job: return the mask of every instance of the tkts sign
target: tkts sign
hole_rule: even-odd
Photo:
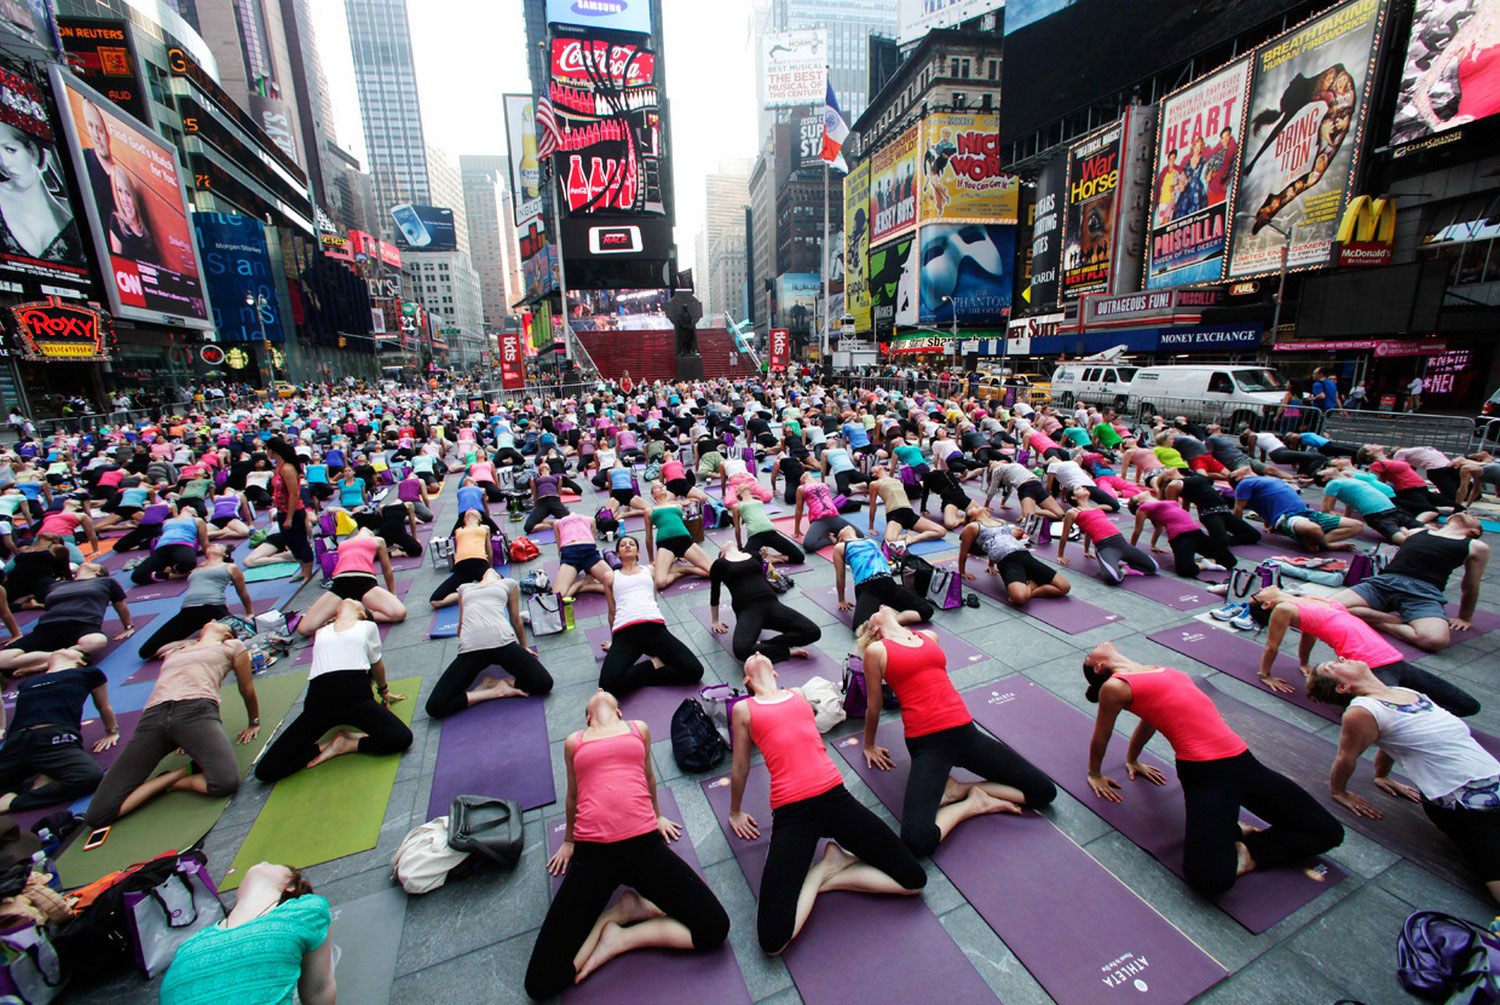
[[[499,361],[503,389],[521,388],[525,384],[524,367],[524,351],[522,341],[523,335],[520,331],[500,332],[497,337],[500,356]]]
[[[21,354],[28,359],[46,361],[93,361],[109,359],[114,355],[114,333],[109,318],[90,308],[63,304],[54,298],[46,302],[18,305],[11,308],[15,331],[19,341]]]
[[[790,334],[788,329],[770,329],[768,336],[768,365],[771,370],[784,370],[790,363],[791,356],[790,341]]]

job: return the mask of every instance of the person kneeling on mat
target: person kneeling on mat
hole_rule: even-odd
[[[810,652],[804,647],[820,640],[822,630],[805,615],[782,603],[768,582],[762,561],[743,550],[734,542],[727,542],[710,568],[710,594],[711,630],[717,634],[726,634],[730,628],[719,617],[722,586],[728,587],[736,620],[732,645],[734,656],[742,661],[758,651],[777,663],[792,658],[807,658]],[[761,633],[767,630],[780,632],[772,638],[761,639]]]
[[[983,555],[987,560],[987,572],[1001,575],[1006,591],[1006,599],[1012,606],[1023,607],[1029,600],[1064,596],[1071,590],[1071,584],[1061,573],[1032,554],[1023,531],[996,518],[990,509],[976,502],[965,511],[968,522],[960,536],[958,572],[962,579],[973,583],[978,577],[965,570],[970,554]]]
[[[1456,716],[1472,716],[1480,710],[1480,704],[1472,695],[1423,669],[1410,665],[1373,627],[1356,617],[1340,602],[1326,598],[1294,595],[1277,587],[1265,587],[1253,595],[1248,614],[1260,627],[1269,627],[1258,675],[1274,693],[1293,693],[1294,686],[1270,674],[1288,627],[1300,631],[1299,662],[1305,679],[1313,673],[1310,658],[1315,641],[1322,641],[1333,649],[1337,657],[1365,662],[1385,685],[1419,691]]]
[[[25,678],[17,688],[15,712],[0,755],[0,813],[40,808],[65,803],[94,792],[103,776],[102,770],[81,743],[83,701],[91,697],[107,734],[93,745],[93,753],[100,753],[118,743],[120,732],[109,698],[105,675],[96,667],[86,665],[82,654],[70,648],[51,654],[46,672]]]
[[[760,836],[758,822],[741,808],[750,762],[752,743],[761,750],[769,774],[772,830],[759,891],[758,937],[765,953],[779,955],[800,932],[820,894],[836,890],[886,894],[917,895],[926,884],[926,873],[916,858],[884,822],[849,793],[817,729],[812,707],[799,689],[781,689],[772,662],[758,653],[744,663],[744,683],[751,697],[735,704],[732,715],[733,747],[729,823],[737,837],[750,842]],[[822,858],[808,867],[818,843],[824,836],[831,839]]]
[[[598,685],[618,698],[642,687],[654,685],[690,685],[702,679],[704,666],[688,647],[668,629],[655,597],[656,587],[651,571],[639,565],[639,543],[628,535],[617,542],[616,551],[622,565],[614,573],[606,594],[612,636],[610,641],[602,644],[606,651]]]
[[[358,600],[342,599],[334,620],[316,633],[303,710],[267,748],[255,768],[256,778],[271,783],[341,755],[357,752],[372,755],[403,753],[411,746],[414,734],[389,708],[405,698],[389,691],[378,629]],[[333,727],[343,725],[354,726],[359,732],[341,730],[324,742],[319,739]],[[379,700],[371,696],[372,683]]]
[[[1255,869],[1298,865],[1343,843],[1344,829],[1334,817],[1296,783],[1259,763],[1242,739],[1229,728],[1210,699],[1188,675],[1172,668],[1144,665],[1125,656],[1110,642],[1092,648],[1083,663],[1089,701],[1100,705],[1088,758],[1088,782],[1096,797],[1121,803],[1120,784],[1101,772],[1119,713],[1128,709],[1140,718],[1124,759],[1130,781],[1139,778],[1164,786],[1165,777],[1159,770],[1138,761],[1146,744],[1159,730],[1173,748],[1187,813],[1183,858],[1183,877],[1203,896],[1214,897],[1230,889],[1239,877]],[[1262,831],[1239,822],[1242,807],[1268,823]]]
[[[533,649],[527,646],[518,583],[490,568],[479,582],[459,586],[458,655],[444,672],[429,697],[426,707],[429,716],[436,720],[456,713],[481,701],[512,697],[542,696],[550,692],[554,683]],[[481,670],[498,665],[509,677],[488,678],[482,687],[468,691]]]
[[[869,538],[859,538],[856,528],[846,527],[840,531],[834,548],[835,584],[839,611],[854,611],[852,623],[856,630],[883,604],[896,609],[903,624],[931,621],[935,609],[933,603],[909,590],[896,579],[879,543]],[[852,574],[855,600],[852,604],[845,599],[846,568]]]
[[[220,685],[233,673],[246,710],[248,726],[236,737],[239,744],[248,744],[260,734],[259,704],[253,683],[250,654],[227,625],[215,621],[204,626],[196,638],[169,644],[160,650],[165,660],[137,725],[121,754],[103,777],[84,816],[88,830],[107,825],[167,791],[186,791],[219,798],[232,795],[240,785],[240,769],[220,715]],[[151,774],[163,758],[180,748],[198,770],[185,766],[152,778]]]
[[[868,703],[862,748],[868,766],[888,772],[893,766],[888,750],[875,744],[883,700],[882,681],[889,683],[900,703],[904,735],[911,761],[903,806],[901,838],[917,856],[930,856],[959,823],[973,816],[1002,812],[1020,814],[1023,806],[1038,810],[1054,800],[1057,789],[1050,779],[1005,744],[978,730],[961,696],[949,680],[946,656],[932,631],[915,632],[902,625],[895,611],[884,605],[857,631],[857,648],[862,654]],[[980,775],[981,782],[960,782],[950,775],[956,766]]]
[[[1307,678],[1307,695],[1315,700],[1344,708],[1338,753],[1330,775],[1331,798],[1357,816],[1380,820],[1381,810],[1347,788],[1364,751],[1372,744],[1380,749],[1374,763],[1374,784],[1389,796],[1419,802],[1430,820],[1458,846],[1494,900],[1500,901],[1500,802],[1496,799],[1500,762],[1480,745],[1464,723],[1418,690],[1386,685],[1365,662],[1341,658],[1319,664]],[[1405,785],[1389,777],[1396,764],[1416,785]]]
[[[96,563],[88,562],[79,567],[74,581],[56,583],[46,592],[45,609],[26,635],[10,640],[0,652],[0,675],[12,679],[44,670],[52,653],[63,649],[75,649],[84,654],[97,653],[108,645],[110,638],[101,630],[106,608],[112,605],[122,623],[122,631],[112,637],[117,641],[129,638],[136,631],[123,588]],[[0,711],[0,727],[5,722]]]
[[[1126,574],[1125,568],[1130,568],[1143,575],[1155,575],[1159,568],[1152,557],[1126,541],[1123,534],[1106,512],[1095,504],[1085,487],[1079,486],[1073,494],[1074,508],[1069,509],[1064,517],[1062,530],[1058,537],[1057,561],[1062,566],[1072,565],[1065,553],[1069,537],[1075,524],[1081,529],[1084,535],[1083,545],[1084,557],[1088,558],[1091,543],[1096,554],[1098,567],[1107,584],[1117,586],[1122,583]]]
[[[601,689],[590,698],[585,711],[586,727],[566,738],[564,751],[567,779],[565,840],[548,862],[548,872],[564,876],[540,929],[525,976],[525,990],[534,999],[549,999],[583,980],[604,963],[625,952],[654,947],[705,952],[719,947],[727,937],[730,920],[710,888],[667,844],[681,837],[682,826],[661,814],[651,756],[651,732],[646,722],[623,719],[616,698]],[[614,906],[604,906],[619,886],[631,887]]]
[[[1136,546],[1148,520],[1153,524],[1150,546],[1152,552],[1160,553],[1168,550],[1160,548],[1157,543],[1162,533],[1166,533],[1170,552],[1173,556],[1175,573],[1182,578],[1196,579],[1201,571],[1218,569],[1231,572],[1237,566],[1237,558],[1228,545],[1210,535],[1204,526],[1197,521],[1186,508],[1175,503],[1156,499],[1149,493],[1141,493],[1130,498],[1128,508],[1136,517],[1129,544]],[[1228,592],[1216,590],[1210,586],[1210,592]]]

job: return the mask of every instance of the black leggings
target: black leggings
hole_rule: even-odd
[[[1439,706],[1459,717],[1467,717],[1476,714],[1481,708],[1480,702],[1467,692],[1444,679],[1404,661],[1400,661],[1371,669],[1373,674],[1387,685],[1407,688],[1424,694]]]
[[[1112,585],[1120,585],[1126,575],[1119,568],[1121,562],[1144,575],[1155,575],[1159,570],[1154,558],[1134,545],[1129,544],[1123,534],[1114,534],[1102,540],[1093,542],[1098,567],[1105,580]]]
[[[1443,807],[1423,798],[1422,807],[1429,819],[1460,849],[1481,882],[1492,883],[1500,879],[1500,810],[1479,810]]]
[[[1259,868],[1297,865],[1342,843],[1344,828],[1316,799],[1291,780],[1259,763],[1248,750],[1236,756],[1208,761],[1177,760],[1176,769],[1184,794],[1186,818],[1183,860],[1184,876],[1193,888],[1208,898],[1229,890],[1236,882],[1238,863],[1236,842],[1244,843]],[[1265,830],[1242,835],[1239,825],[1241,807],[1270,824]]]
[[[549,516],[555,519],[561,519],[569,515],[569,511],[558,496],[551,495],[540,498],[530,512],[523,525],[523,534],[531,534],[538,524]]]
[[[1014,787],[1022,792],[1026,808],[1039,809],[1055,800],[1057,789],[1049,778],[1006,744],[981,731],[971,723],[918,737],[906,738],[906,745],[912,759],[903,803],[901,836],[907,847],[918,857],[932,855],[941,841],[941,834],[935,822],[947,781],[956,766],[980,775],[982,779]]]
[[[103,776],[103,771],[96,760],[82,747],[78,731],[55,725],[44,725],[12,733],[0,749],[0,791],[17,793],[9,809],[13,812],[62,804],[95,792]],[[44,776],[49,780],[33,788],[23,788],[26,782],[37,776]]]
[[[920,863],[882,820],[852,796],[842,784],[824,793],[780,806],[772,811],[772,829],[759,891],[758,934],[761,947],[766,953],[780,953],[792,940],[799,895],[820,838],[831,838],[850,854],[894,879],[905,890],[916,891],[925,887],[926,874]]]
[[[460,652],[440,677],[426,704],[427,714],[437,720],[468,708],[467,692],[480,672],[495,665],[513,678],[517,688],[534,697],[548,694],[553,686],[552,678],[538,658],[517,641],[498,647]]]
[[[113,550],[120,553],[132,551],[147,545],[160,534],[162,525],[160,521],[154,523],[140,524],[129,530],[116,540]]]
[[[456,592],[461,585],[479,581],[491,567],[491,562],[483,558],[475,557],[455,562],[452,573],[434,590],[428,602],[435,604]]]
[[[855,606],[852,624],[856,630],[875,613],[881,605],[887,605],[898,611],[913,610],[918,613],[920,622],[931,621],[935,608],[933,604],[909,590],[892,576],[880,575],[854,585]]]
[[[1195,530],[1182,533],[1168,541],[1174,560],[1174,568],[1177,575],[1184,578],[1193,579],[1199,575],[1199,569],[1196,561],[1197,555],[1202,555],[1232,570],[1237,565],[1237,558],[1226,544],[1214,538],[1205,531]]]
[[[790,537],[774,529],[767,531],[762,531],[747,538],[744,550],[750,554],[758,556],[762,547],[770,548],[772,552],[786,555],[789,564],[802,564],[805,560],[805,554]]]
[[[366,734],[358,743],[358,753],[379,755],[405,752],[411,745],[414,736],[406,724],[373,696],[370,673],[366,670],[349,669],[322,674],[309,682],[301,712],[266,749],[255,768],[256,778],[266,782],[275,782],[301,770],[319,754],[318,740],[334,726],[350,726]]]
[[[151,583],[157,572],[173,571],[181,575],[190,573],[197,564],[197,550],[192,544],[171,544],[155,548],[131,573],[131,581],[139,586]]]
[[[652,621],[630,624],[614,631],[610,648],[606,653],[599,679],[599,687],[619,698],[643,687],[654,685],[689,685],[702,680],[704,668],[697,656],[661,622]],[[651,660],[653,656],[662,660],[664,666],[657,668]]]
[[[1327,464],[1327,456],[1319,452],[1296,450],[1289,448],[1279,448],[1268,453],[1269,459],[1276,464],[1294,468],[1300,475],[1311,476]]]
[[[824,516],[811,521],[803,538],[802,546],[806,551],[815,552],[834,543],[839,532],[845,527],[855,526],[842,516]],[[865,537],[863,533],[859,531],[859,537]]]
[[[1444,497],[1432,489],[1424,486],[1396,490],[1394,501],[1396,505],[1415,516],[1425,513],[1456,505],[1456,499]]]
[[[791,658],[790,650],[795,647],[804,647],[818,641],[822,634],[821,629],[805,615],[777,600],[753,603],[745,610],[735,609],[736,620],[732,640],[732,648],[735,658],[742,662],[755,653],[763,654],[773,662],[781,662]],[[781,632],[772,638],[760,639],[761,633],[768,630]]]
[[[576,841],[572,858],[540,929],[526,973],[525,988],[531,999],[551,999],[573,985],[576,975],[573,960],[616,889],[626,885],[690,931],[695,951],[709,951],[721,945],[729,932],[730,920],[712,891],[687,863],[673,852],[659,833],[653,832],[612,843]]]
[[[840,512],[851,512],[860,509],[858,501],[853,498],[856,489],[865,487],[869,481],[856,470],[851,469],[834,473],[833,478],[838,494],[849,497],[844,505],[840,507]],[[787,502],[795,503],[795,494]]]
[[[1247,521],[1227,509],[1218,509],[1205,511],[1200,508],[1198,512],[1199,521],[1214,540],[1229,546],[1259,543],[1262,534]]]
[[[192,637],[204,626],[229,614],[227,604],[209,604],[181,608],[164,623],[159,626],[139,649],[140,658],[148,661],[156,658],[157,651],[164,645]]]
[[[1428,469],[1425,473],[1428,479],[1436,488],[1439,494],[1444,498],[1456,501],[1457,494],[1461,481],[1461,475],[1458,469],[1450,467]]]

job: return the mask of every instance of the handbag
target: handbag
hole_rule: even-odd
[[[0,933],[0,1000],[28,1005],[44,1005],[53,1001],[60,993],[67,982],[60,959],[45,929],[33,924]]]
[[[728,745],[697,698],[687,697],[678,707],[672,717],[670,731],[674,761],[683,772],[705,772],[717,765],[728,751]]]
[[[518,585],[523,593],[528,595],[552,592],[552,582],[545,572],[539,569],[533,570],[522,577]]]
[[[902,580],[906,588],[920,597],[928,595],[936,574],[935,568],[923,558],[907,553],[899,557]]]
[[[566,627],[561,593],[531,594],[525,598],[525,609],[529,617],[532,634],[538,636],[557,634],[563,632]]]
[[[1397,940],[1397,978],[1408,991],[1430,1000],[1462,1000],[1474,1003],[1492,1003],[1500,999],[1500,939],[1471,922],[1437,911],[1420,911],[1410,915],[1403,924]]]
[[[843,709],[847,718],[865,718],[867,713],[868,691],[863,665],[863,657],[857,653],[852,653],[848,658],[843,676]],[[888,682],[882,682],[882,707],[887,710],[896,709],[901,706]]]
[[[763,568],[766,579],[773,591],[778,595],[788,593],[795,584],[793,579],[777,570],[771,562],[763,562]]]
[[[482,857],[508,870],[516,867],[524,847],[524,833],[521,807],[516,801],[476,795],[458,795],[452,802],[448,819],[447,845],[453,850]]]
[[[449,817],[441,816],[415,827],[406,834],[391,861],[394,876],[408,894],[423,894],[442,887],[453,870],[467,860],[469,854],[449,847]]]
[[[454,562],[455,544],[453,538],[449,537],[431,539],[428,551],[433,568],[440,571],[445,569],[451,572]]]
[[[704,540],[705,528],[705,515],[701,503],[691,503],[683,506],[683,519],[690,536],[695,543],[701,544]]]
[[[218,923],[226,917],[226,912],[204,862],[198,857],[184,855],[179,858],[173,871],[155,886],[144,891],[129,891],[124,894],[125,916],[133,943],[136,966],[149,978],[153,978],[167,969],[180,945],[199,930]]]
[[[729,748],[733,748],[732,714],[734,706],[748,696],[739,689],[726,684],[717,684],[700,687],[699,697],[705,706],[705,711],[728,740]]]
[[[813,708],[816,725],[820,733],[826,733],[847,718],[842,696],[834,683],[820,676],[814,676],[800,686],[803,696]]]

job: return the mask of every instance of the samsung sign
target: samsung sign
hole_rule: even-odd
[[[614,30],[650,34],[652,30],[649,0],[546,0],[546,15],[548,23],[589,26]]]

